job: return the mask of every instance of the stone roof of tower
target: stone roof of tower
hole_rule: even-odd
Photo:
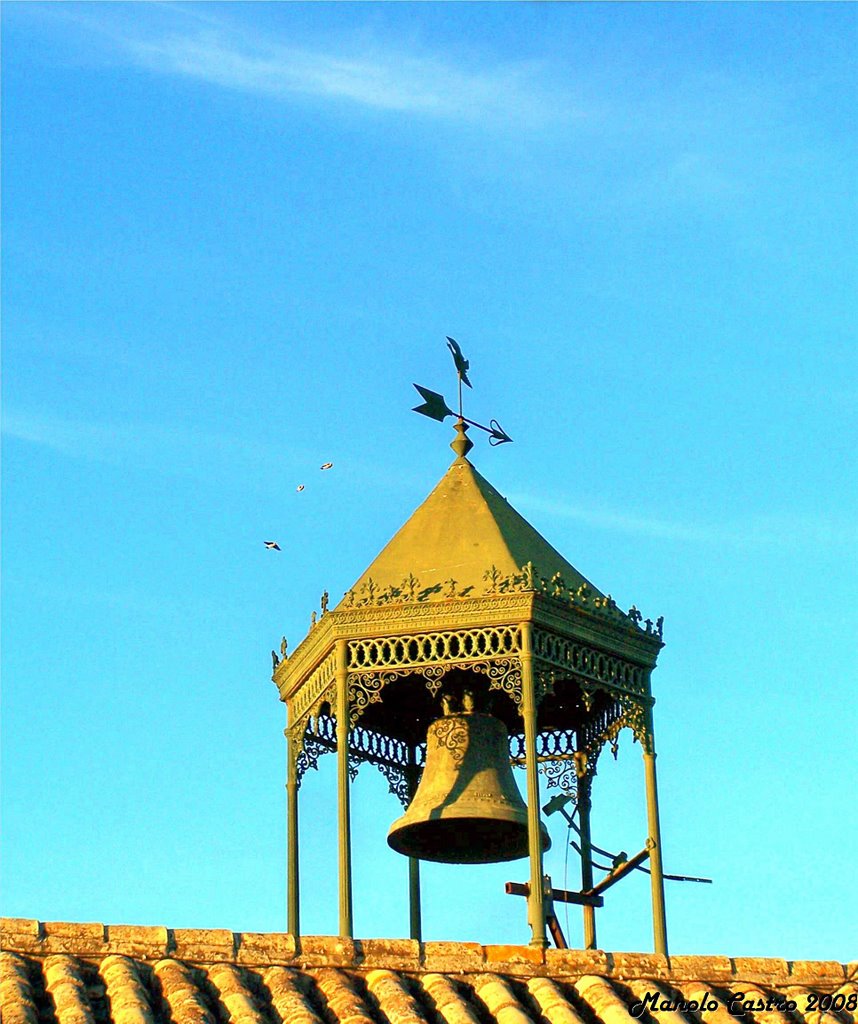
[[[465,457],[460,456],[450,466],[434,489],[399,530],[356,582],[350,593],[365,593],[370,584],[379,589],[399,585],[410,576],[415,577],[423,593],[422,600],[441,600],[450,596],[451,580],[457,597],[485,593],[487,573],[494,571],[500,579],[512,579],[529,562],[543,578],[549,579],[559,572],[567,589],[574,590],[586,584],[592,597],[604,596],[520,514]]]
[[[799,1014],[769,1009],[745,1014],[744,1024],[782,1024],[820,1017],[818,1011],[806,1015],[809,994],[842,993],[844,1005],[857,991],[858,963],[708,956],[665,956],[572,950],[542,950],[524,946],[485,946],[469,943],[374,939],[359,941],[280,934],[244,934],[227,931],[53,923],[22,919],[1,920],[0,1007],[5,1024],[375,1024],[632,1024],[631,1005],[651,992],[660,999],[698,999],[705,991],[717,1006],[703,1014],[656,1008],[641,1018],[651,1024],[736,1024],[726,1009],[732,992],[755,998],[788,997],[796,1001]],[[844,1008],[830,1023],[856,1020],[856,1014]]]

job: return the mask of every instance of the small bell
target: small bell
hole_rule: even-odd
[[[411,857],[445,863],[488,863],[512,860],[528,855],[528,811],[514,780],[509,760],[507,731],[503,723],[492,715],[469,711],[459,714],[448,714],[432,723],[428,729],[425,767],[416,794],[403,816],[393,823],[388,834],[388,844],[396,851]],[[550,839],[545,826],[540,824],[543,851],[550,847]]]

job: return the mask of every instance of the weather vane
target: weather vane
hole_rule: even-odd
[[[495,419],[490,419],[490,425],[486,426],[463,416],[462,383],[470,388],[474,387],[468,377],[469,361],[465,359],[457,340],[447,336],[447,345],[453,357],[458,379],[458,414],[451,410],[442,395],[416,384],[413,385],[424,400],[422,404],[412,410],[442,423],[447,416],[456,416],[459,421],[478,428],[489,434],[489,443],[493,446],[512,441],[511,437],[506,434]]]

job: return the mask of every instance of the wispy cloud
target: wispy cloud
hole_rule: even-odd
[[[858,550],[858,519],[852,518],[795,513],[740,516],[728,521],[711,522],[682,520],[641,515],[596,504],[573,504],[524,493],[509,496],[518,507],[576,521],[591,527],[697,545],[715,545],[731,548],[767,545],[794,548],[811,545],[818,548]]]
[[[269,448],[255,440],[237,438],[229,434],[209,433],[176,425],[157,424],[144,421],[88,421],[43,413],[7,409],[3,413],[2,432],[4,439],[13,439],[53,450],[67,457],[117,464],[132,464],[144,469],[194,477],[211,478],[212,466],[221,466],[225,463],[252,470],[269,465],[276,456],[283,457],[282,449]]]
[[[542,121],[546,111],[527,69],[506,66],[475,72],[461,70],[432,55],[421,56],[389,52],[350,56],[330,51],[301,49],[283,45],[238,43],[211,29],[191,35],[174,35],[155,41],[130,43],[130,50],[142,65],[163,73],[174,73],[232,89],[280,98],[298,95],[345,101],[380,110],[473,121],[488,116],[519,120],[539,114]]]
[[[113,54],[155,74],[181,76],[227,89],[287,101],[303,98],[344,103],[371,110],[483,125],[514,124],[519,127],[536,126],[577,115],[569,95],[547,85],[545,68],[536,61],[501,61],[484,53],[459,62],[419,45],[373,41],[361,32],[359,39],[326,40],[323,44],[300,45],[255,33],[211,15],[197,16],[181,6],[161,5],[150,17],[95,17],[86,9],[71,16],[106,40]]]
[[[53,450],[67,457],[117,464],[131,463],[143,469],[209,479],[214,467],[231,466],[253,474],[289,457],[282,447],[269,447],[258,440],[142,421],[116,422],[76,420],[49,414],[4,410],[2,436]],[[511,492],[508,499],[527,516],[537,513],[581,523],[589,527],[692,545],[731,548],[766,546],[801,548],[809,545],[826,550],[858,550],[858,519],[841,513],[824,516],[797,512],[748,515],[710,521],[655,517],[594,502],[580,503],[567,502],[528,492]],[[374,466],[362,466],[361,473],[374,472]],[[378,479],[391,483],[383,472]]]
[[[20,442],[55,452],[67,459],[99,463],[114,467],[132,467],[145,473],[195,480],[227,479],[234,473],[242,489],[257,488],[267,493],[271,480],[285,478],[288,487],[304,481],[309,467],[318,465],[318,452],[315,445],[308,449],[300,444],[289,445],[280,438],[275,442],[246,430],[240,435],[234,431],[207,430],[178,423],[160,423],[139,419],[84,419],[36,410],[11,409],[7,404],[2,417],[2,434],[4,445],[9,441]],[[338,465],[337,479],[345,481],[345,486],[360,484],[377,490],[413,492],[415,488],[419,491],[425,482],[407,470],[391,473],[386,465],[352,454],[347,465]],[[330,448],[325,448],[325,457],[337,458]],[[271,473],[276,466],[278,476]]]

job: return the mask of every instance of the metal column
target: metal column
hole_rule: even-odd
[[[521,624],[521,649],[520,654],[522,697],[522,712],[524,727],[527,789],[528,827],[528,841],[530,865],[530,893],[528,899],[528,917],[531,930],[530,946],[547,948],[544,890],[537,753],[536,748],[537,720],[537,707],[533,669],[532,638],[532,625],[528,622]]]
[[[419,858],[409,858],[409,904],[410,926],[410,938],[422,942],[422,921],[420,887],[420,873]],[[408,788],[409,802],[413,797],[417,787],[416,780],[417,769],[415,752],[414,748],[409,748],[409,765]]]
[[[662,849],[659,818],[653,725],[651,708],[647,715],[647,735],[643,755],[645,770],[648,829],[649,834],[653,928],[655,952],[664,955],[668,955],[663,874]]]
[[[339,906],[339,937],[353,938],[350,815],[350,789],[348,769],[349,739],[349,711],[347,651],[347,640],[337,640],[336,649],[336,728],[337,750]]]
[[[586,774],[577,779],[577,803],[579,814],[581,857],[581,867],[582,891],[587,892],[593,888],[592,851],[590,821],[592,775]],[[595,918],[595,910],[593,906],[583,905],[583,933],[585,949],[597,949]]]
[[[292,726],[287,726],[286,733],[287,747],[287,927],[289,932],[297,937],[300,933],[299,853],[298,822],[298,780],[297,771],[296,742],[291,730]]]

